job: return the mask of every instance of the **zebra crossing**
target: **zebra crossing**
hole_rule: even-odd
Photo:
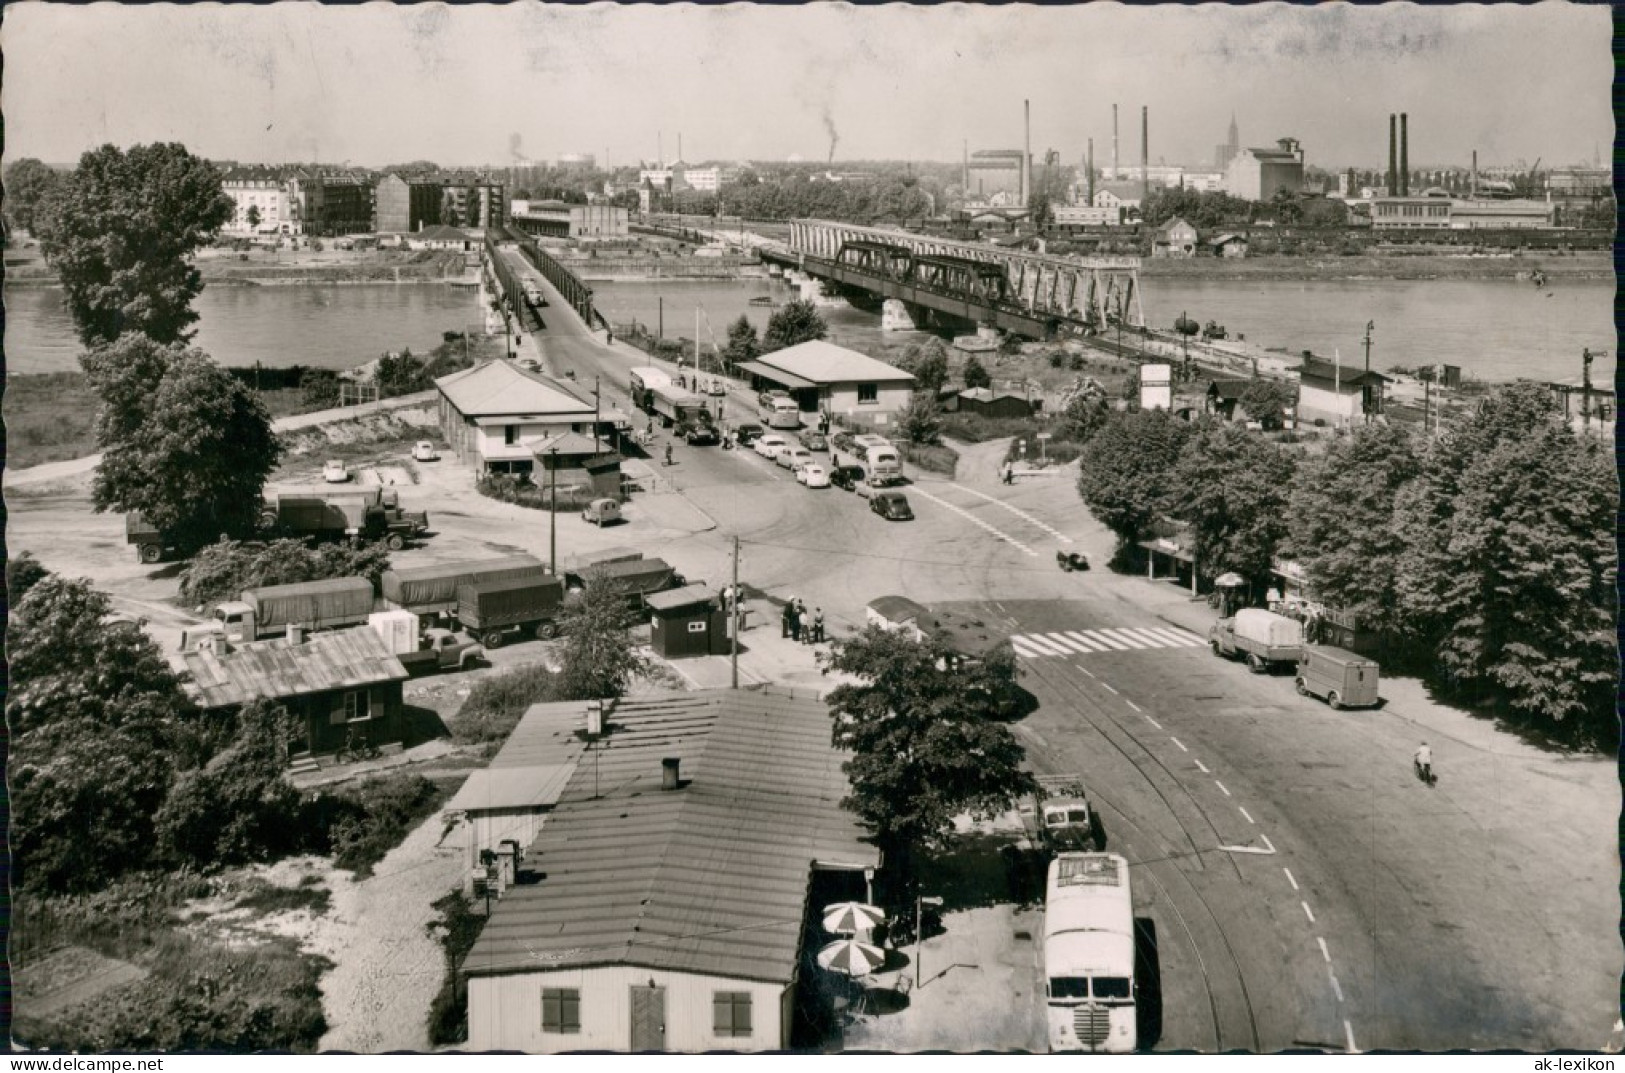
[[[1105,627],[1094,629],[1012,635],[1011,642],[1017,654],[1027,658],[1064,657],[1136,650],[1194,647],[1204,647],[1207,642],[1196,634],[1177,627]]]

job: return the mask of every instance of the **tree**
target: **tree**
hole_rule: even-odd
[[[251,230],[257,230],[262,219],[258,204],[251,204],[245,214],[245,218]]]
[[[4,211],[13,225],[36,235],[40,232],[37,226],[51,210],[51,200],[63,176],[35,158],[21,158],[4,171]]]
[[[1169,514],[1191,525],[1197,566],[1210,577],[1233,571],[1261,586],[1267,584],[1275,551],[1286,535],[1288,498],[1294,469],[1293,458],[1277,446],[1234,425],[1204,422],[1184,445],[1166,485],[1166,508]]]
[[[233,216],[233,201],[223,192],[220,172],[210,162],[194,157],[179,143],[137,146],[125,152],[109,144],[83,154],[76,170],[64,178],[52,201],[53,209],[40,239],[44,254],[61,279],[80,340],[88,347],[111,342],[127,331],[139,332],[162,344],[187,340],[197,315],[190,305],[202,289],[202,277],[189,258]]]
[[[754,360],[761,352],[761,345],[757,331],[745,315],[741,314],[739,318],[728,326],[727,341],[722,353],[723,362],[727,368],[733,369],[746,362]]]
[[[912,395],[909,403],[900,416],[899,420],[904,436],[908,442],[921,445],[935,444],[939,441],[942,427],[942,417],[934,396],[922,390],[916,390]]]
[[[138,511],[185,550],[200,548],[223,534],[245,536],[254,531],[264,482],[282,451],[264,406],[252,390],[214,364],[199,350],[182,350],[179,345],[159,346],[139,336],[128,336],[83,358],[83,366],[103,401],[97,421],[97,442],[103,453],[92,485],[96,510]]]
[[[1238,398],[1238,402],[1249,418],[1258,421],[1267,429],[1280,428],[1285,408],[1295,403],[1295,395],[1290,385],[1285,382],[1265,377],[1255,377],[1250,379]]]
[[[974,353],[968,358],[963,371],[963,379],[967,389],[984,388],[991,388],[991,377]]]
[[[999,708],[998,699],[1017,689],[1014,658],[975,663],[960,661],[939,637],[916,642],[911,636],[871,626],[858,635],[835,641],[821,661],[826,672],[837,671],[860,680],[836,687],[827,698],[834,718],[832,744],[853,754],[843,766],[853,791],[841,804],[871,827],[888,860],[897,862],[906,874],[911,849],[939,844],[952,830],[955,816],[966,811],[983,814],[1003,810],[1034,787],[1031,775],[1022,770],[1023,750],[1007,726],[991,720]]]
[[[1077,490],[1093,515],[1117,535],[1121,552],[1136,543],[1161,511],[1169,489],[1172,471],[1191,432],[1189,424],[1159,409],[1146,412],[1112,413],[1094,435],[1081,455]]]
[[[935,398],[947,381],[949,374],[949,365],[947,351],[941,340],[932,338],[924,348],[918,351],[918,356],[911,371],[916,378],[916,392],[924,392]]]
[[[1079,391],[1067,403],[1061,413],[1058,425],[1059,438],[1086,445],[1108,421],[1112,412],[1108,407],[1105,395],[1099,392]]]
[[[787,303],[772,314],[764,336],[762,347],[764,353],[771,352],[809,341],[824,339],[827,333],[827,326],[810,300],[794,300]]]
[[[25,550],[14,557],[8,558],[6,562],[6,580],[7,606],[14,609],[37,583],[50,575],[43,565],[34,558],[31,552]]]
[[[364,575],[377,586],[383,573],[389,569],[389,552],[383,542],[363,543],[358,540],[310,548],[301,540],[289,538],[261,544],[245,544],[227,540],[208,545],[194,555],[181,574],[180,593],[186,604],[196,606],[234,597],[248,588]]]
[[[1420,475],[1421,462],[1412,436],[1397,424],[1359,427],[1350,438],[1334,440],[1323,455],[1306,461],[1297,471],[1288,514],[1292,558],[1304,567],[1310,586],[1324,603],[1356,616],[1363,627],[1388,637],[1400,629],[1397,577],[1405,546],[1395,519],[1396,502],[1406,487]]]
[[[624,597],[611,586],[590,577],[580,599],[567,608],[559,622],[564,641],[560,655],[559,685],[562,696],[567,699],[601,699],[623,696],[633,678],[647,671],[647,661],[634,650],[627,629],[627,609]]]

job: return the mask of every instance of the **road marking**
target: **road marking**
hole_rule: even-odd
[[[1344,1001],[1344,996],[1335,973],[1329,970],[1329,976],[1331,984],[1337,999],[1340,1003]]]
[[[1137,713],[1141,713],[1143,711],[1130,700],[1125,699],[1125,704]]]
[[[1044,639],[1054,645],[1062,647],[1064,651],[1071,653],[1090,654],[1094,649],[1068,637],[1062,633],[1050,633],[1044,635]]]
[[[1255,824],[1256,822],[1244,807],[1237,806],[1242,816],[1246,819],[1249,824]]]
[[[1215,784],[1227,798],[1232,795],[1220,780],[1214,779]]]
[[[1108,683],[1102,681],[1101,686],[1114,695],[1119,695],[1117,690]]]
[[[1160,730],[1163,729],[1162,725],[1148,715],[1144,716],[1155,728]]]
[[[1194,761],[1197,768],[1204,774],[1210,774],[1209,769],[1198,759]]]
[[[1065,631],[1065,636],[1075,641],[1076,643],[1087,646],[1087,650],[1091,652],[1097,652],[1110,650],[1103,643],[1089,639],[1082,634],[1076,631]]]
[[[1137,638],[1147,642],[1151,647],[1160,648],[1168,647],[1169,641],[1148,628],[1132,627],[1134,628],[1121,628],[1117,631],[1127,639]]]
[[[1046,533],[1054,537],[1062,543],[1069,544],[1073,543],[1072,539],[1034,516],[1000,499],[977,490],[963,486],[953,482],[948,482],[950,486],[976,496],[1005,509]]]
[[[1060,655],[1064,656],[1073,654],[1072,650],[1062,647],[1040,635],[1017,635],[1012,638],[1012,643],[1019,639],[1025,642],[1027,646],[1036,649],[1044,655]]]
[[[1121,651],[1130,650],[1131,646],[1107,634],[1101,630],[1087,630],[1083,632],[1086,637],[1104,644],[1114,650]]]
[[[1130,648],[1138,650],[1165,646],[1159,643],[1155,644],[1148,642],[1128,629],[1122,628],[1104,628],[1096,632],[1104,635],[1108,634]]]
[[[1028,658],[1035,658],[1049,654],[1030,644],[1024,636],[1018,635],[1012,637],[1012,645],[1018,655]]]
[[[910,490],[918,495],[962,516],[998,539],[1010,544],[1030,556],[1037,557],[1036,551],[963,508],[924,491],[916,483]]]
[[[1311,909],[1306,901],[1299,901],[1310,923],[1315,923],[1315,918]]]
[[[1352,1027],[1349,1021],[1345,1019],[1343,1023],[1345,1030],[1347,1045],[1348,1053],[1359,1053],[1355,1043]]]
[[[1188,752],[1189,750],[1176,738],[1170,737],[1170,740],[1183,752]]]
[[[1157,627],[1144,627],[1142,632],[1164,637],[1175,645],[1183,647],[1203,647],[1206,643],[1199,638],[1172,629]]]
[[[1331,960],[1327,944],[1323,937],[1317,937],[1316,940],[1325,961],[1330,964]]]
[[[1088,670],[1080,665],[1077,665],[1077,669],[1089,677],[1093,678],[1097,677],[1093,673]]]
[[[1276,853],[1275,848],[1266,835],[1261,834],[1260,837],[1271,854]]]
[[[1235,845],[1221,845],[1216,847],[1224,852],[1243,853],[1261,855],[1274,855],[1276,851],[1273,846],[1269,846],[1266,839],[1266,848],[1260,848],[1249,845],[1245,846]]]
[[[1298,891],[1299,887],[1297,882],[1288,868],[1283,867],[1283,871],[1285,874],[1294,891]]]

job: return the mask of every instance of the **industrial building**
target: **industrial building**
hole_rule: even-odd
[[[838,804],[849,792],[841,753],[831,745],[830,714],[825,704],[766,691],[714,690],[620,701],[604,713],[596,733],[587,725],[556,743],[559,756],[574,756],[572,773],[522,857],[532,870],[498,902],[460,969],[468,981],[468,1045],[471,1049],[550,1053],[590,1050],[638,1051],[779,1050],[788,1047],[798,991],[816,985],[805,940],[825,902],[864,895],[881,857],[855,818]],[[537,755],[544,770],[555,762],[551,756]]]
[[[981,150],[970,154],[969,161],[965,168],[967,180],[966,197],[981,199],[1001,192],[1019,198],[1022,192],[1023,174],[1023,151],[1015,149],[1007,150]]]
[[[531,201],[515,200],[512,204],[512,223],[522,231],[536,236],[594,240],[626,237],[629,232],[629,214],[627,209],[603,204],[570,204],[560,201]]]
[[[1304,186],[1304,153],[1300,143],[1294,138],[1281,138],[1274,148],[1246,148],[1238,150],[1226,171],[1226,190],[1233,196],[1254,201],[1270,201],[1279,193],[1297,194]]]
[[[417,177],[405,177],[392,173],[383,177],[376,185],[374,230],[387,234],[397,234],[417,231],[424,227],[441,223],[442,187],[435,181]]]

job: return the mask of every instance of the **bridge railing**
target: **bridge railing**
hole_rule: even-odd
[[[510,227],[508,233],[524,256],[559,292],[590,328],[601,326],[605,323],[594,307],[592,290],[569,268],[553,257],[532,238]]]

